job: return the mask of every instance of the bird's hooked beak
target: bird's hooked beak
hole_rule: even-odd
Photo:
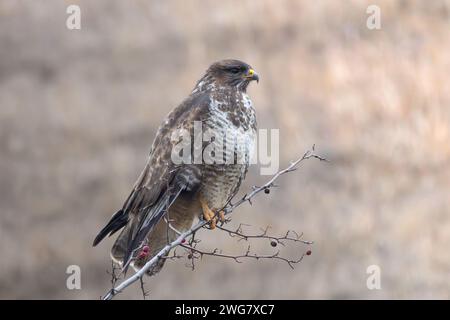
[[[245,78],[251,81],[252,80],[256,80],[257,83],[259,83],[259,75],[251,68],[250,68],[245,76]]]

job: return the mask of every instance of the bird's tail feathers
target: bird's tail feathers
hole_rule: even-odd
[[[139,221],[134,221],[128,224],[129,229],[124,229],[116,242],[117,244],[117,249],[122,249],[122,242],[126,239],[128,246],[125,251],[125,255],[121,250],[123,271],[126,272],[129,265],[136,251],[141,245],[144,240],[147,236],[166,213],[171,206],[185,188],[184,186],[174,186],[165,191],[156,203],[144,213]],[[128,232],[127,236],[124,232]],[[123,240],[122,238],[123,233]]]
[[[128,220],[128,214],[126,214],[123,210],[119,210],[113,215],[108,223],[99,233],[96,237],[93,242],[93,246],[95,246],[104,239],[107,235],[110,236],[122,228],[127,224]]]
[[[132,240],[132,234],[133,234],[132,230],[134,226],[133,220],[132,222],[131,220],[121,232],[114,243],[112,248],[111,251],[111,257],[114,262],[120,265],[123,265],[124,258],[129,246],[129,244]]]

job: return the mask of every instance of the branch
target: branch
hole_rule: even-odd
[[[263,230],[261,234],[253,235],[244,234],[241,227],[245,225],[241,223],[235,231],[225,228],[221,226],[215,226],[219,229],[224,231],[228,233],[230,237],[237,237],[240,239],[237,241],[243,240],[254,239],[254,238],[271,240],[275,245],[272,244],[272,246],[276,246],[276,244],[281,244],[284,245],[284,240],[294,242],[300,242],[307,245],[310,245],[314,242],[302,240],[303,233],[299,234],[292,230],[288,230],[284,236],[279,237],[268,235],[268,231],[271,226],[268,226]],[[292,233],[294,237],[291,236]]]
[[[199,254],[201,259],[205,255],[218,257],[231,259],[238,263],[242,263],[241,258],[252,258],[257,260],[262,259],[271,259],[280,260],[286,262],[294,270],[294,264],[300,263],[305,255],[309,255],[308,252],[302,254],[300,258],[296,259],[290,259],[282,257],[278,254],[281,252],[277,251],[276,253],[269,255],[262,255],[251,253],[251,249],[250,244],[247,248],[246,253],[239,255],[232,255],[224,254],[217,248],[212,251],[204,251],[191,246],[189,246],[182,244],[181,246],[191,252],[191,256],[190,259],[199,258],[194,256],[195,253]]]
[[[302,157],[293,162],[285,169],[280,171],[273,176],[268,182],[263,185],[259,187],[255,186],[253,187],[253,191],[246,195],[234,204],[224,209],[225,215],[229,215],[235,209],[243,203],[248,201],[251,205],[251,200],[254,196],[262,191],[269,193],[271,188],[276,187],[274,183],[279,177],[287,173],[295,171],[299,168],[302,162],[311,158],[317,159],[321,161],[328,161],[327,159],[320,156],[314,153],[315,149],[315,145],[314,144],[310,150],[306,151]]]
[[[126,279],[117,286],[108,291],[102,298],[104,300],[110,300],[112,299],[126,288],[135,282],[142,279],[146,272],[160,260],[168,257],[170,250],[178,246],[187,247],[183,244],[187,238],[194,235],[199,230],[208,224],[210,221],[201,220],[189,230],[179,235],[177,239],[170,243],[169,243],[152,258],[138,271],[133,275]],[[295,171],[299,168],[303,161],[313,158],[323,161],[329,161],[315,153],[315,146],[313,145],[311,149],[305,152],[302,157],[293,162],[286,168],[278,172],[267,182],[263,185],[258,187],[254,186],[251,192],[245,195],[238,201],[234,204],[230,204],[223,210],[226,217],[227,216],[231,216],[234,210],[245,202],[249,202],[251,205],[251,199],[259,193],[263,191],[269,193],[271,188],[276,187],[274,182],[281,176],[287,173]],[[296,262],[296,260],[289,260],[278,256],[278,252],[273,256],[264,256],[261,258],[273,258],[283,260],[287,262],[292,268],[291,264],[300,262],[304,255]],[[241,255],[237,258],[250,257],[257,258],[251,255]],[[289,240],[289,230],[284,239],[285,240]],[[233,256],[221,255],[225,258],[230,258]],[[234,234],[238,235],[239,231],[235,231]],[[188,248],[192,249],[192,245]]]

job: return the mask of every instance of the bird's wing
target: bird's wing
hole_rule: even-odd
[[[135,191],[143,195],[137,197],[142,198],[135,206],[134,210],[129,213],[134,215],[131,229],[130,240],[123,259],[123,265],[125,269],[131,260],[135,253],[136,249],[140,248],[143,241],[156,225],[162,217],[166,215],[170,206],[174,203],[181,193],[194,191],[198,188],[201,177],[201,173],[198,167],[184,165],[177,167],[173,167],[167,164],[167,168],[173,168],[168,170],[164,168],[159,168],[164,171],[161,176],[158,175],[160,180],[156,184],[152,184],[152,190],[145,186]],[[157,194],[156,199],[150,198]]]
[[[140,247],[142,242],[151,230],[157,224],[181,193],[195,190],[199,186],[201,178],[201,171],[199,167],[193,164],[175,164],[172,160],[172,149],[178,141],[173,139],[173,135],[181,129],[188,133],[193,140],[193,133],[194,121],[203,121],[208,115],[209,96],[207,92],[192,95],[170,113],[160,127],[154,140],[147,164],[136,182],[134,188],[125,202],[123,208],[116,213],[98,235],[94,241],[94,246],[105,237],[119,230],[127,224],[131,224],[128,247],[124,254],[123,265],[127,266],[136,250]]]

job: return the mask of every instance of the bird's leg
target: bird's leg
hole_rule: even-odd
[[[209,222],[210,222],[210,229],[215,229],[216,225],[217,218],[215,214],[209,207],[206,201],[200,198],[200,202],[202,207],[203,215],[204,219]]]
[[[219,219],[222,223],[226,221],[225,214],[226,213],[222,210],[218,213],[219,215]]]

